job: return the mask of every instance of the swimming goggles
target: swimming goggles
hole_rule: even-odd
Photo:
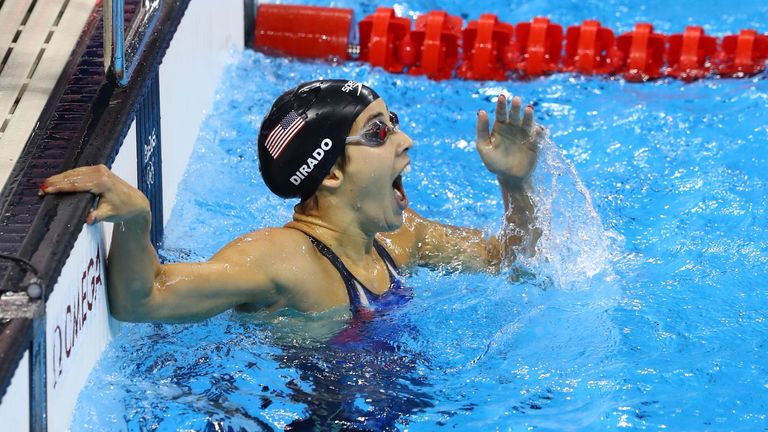
[[[377,147],[382,145],[385,143],[388,136],[398,130],[399,122],[398,115],[390,110],[389,115],[391,126],[381,120],[377,120],[369,124],[369,125],[360,135],[348,136],[345,141],[347,143],[357,142],[370,147]]]

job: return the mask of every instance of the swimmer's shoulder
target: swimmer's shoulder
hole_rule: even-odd
[[[304,311],[323,310],[346,302],[346,295],[344,290],[333,289],[336,274],[330,271],[325,258],[319,254],[307,235],[296,229],[280,227],[262,229],[245,234],[234,240],[224,247],[220,253],[225,253],[245,266],[244,271],[248,272],[267,273],[269,278],[276,287],[276,291],[280,297],[280,306],[293,308]]]
[[[426,219],[411,209],[406,209],[403,214],[403,225],[395,231],[379,233],[376,237],[389,253],[398,267],[411,267],[417,264],[419,253],[419,245],[428,228],[430,221]]]
[[[316,249],[306,235],[298,230],[280,227],[272,227],[257,230],[243,235],[234,240],[224,247],[220,253],[225,253],[230,256],[245,260],[259,266],[256,270],[271,270],[278,274],[291,273],[307,269],[316,262]],[[264,269],[265,264],[268,268]]]

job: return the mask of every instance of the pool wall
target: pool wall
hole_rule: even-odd
[[[69,153],[56,172],[74,166],[104,163],[132,184],[138,186],[147,179],[147,164],[140,157],[156,151],[160,165],[151,168],[162,181],[153,213],[165,215],[155,223],[161,226],[169,216],[201,122],[212,105],[215,89],[232,52],[238,52],[243,48],[244,0],[191,1],[177,0],[162,4],[175,23],[161,23],[158,40],[172,37],[164,54],[161,41],[149,50],[154,58],[142,59],[144,70],[123,90],[103,82],[80,129],[85,129],[83,148]],[[44,234],[31,260],[33,264],[42,261],[41,272],[54,288],[49,290],[44,306],[29,300],[31,314],[11,319],[4,327],[0,345],[16,348],[0,351],[0,369],[10,371],[4,376],[0,396],[0,422],[5,430],[68,430],[75,403],[88,375],[119,326],[109,315],[106,298],[105,258],[108,252],[112,224],[84,225],[84,209],[89,205],[90,197],[72,196],[65,199],[47,196],[46,201],[57,207],[47,219],[48,232]],[[47,260],[60,255],[66,261],[57,263]],[[70,250],[54,251],[66,244],[72,245]],[[128,7],[137,7],[138,2],[126,1]],[[48,104],[67,103],[52,98]],[[93,13],[101,14],[99,3]]]

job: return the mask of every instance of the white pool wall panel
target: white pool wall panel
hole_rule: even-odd
[[[163,223],[167,222],[175,202],[178,186],[183,176],[202,122],[213,106],[215,92],[227,63],[243,50],[244,34],[244,0],[200,0],[191,2],[160,67],[160,104],[162,139],[163,183]]]
[[[0,406],[0,424],[3,430],[18,432],[28,432],[30,429],[29,425],[30,413],[30,394],[29,383],[30,381],[29,368],[30,361],[29,356],[29,350],[27,350],[17,368]]]
[[[102,352],[117,330],[109,314],[106,293],[106,252],[101,224],[84,226],[46,304],[46,375],[47,421],[49,431],[63,431],[69,428],[77,397]]]

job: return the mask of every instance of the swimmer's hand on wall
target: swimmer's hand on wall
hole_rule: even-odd
[[[149,219],[150,209],[148,200],[140,191],[113,173],[105,165],[97,165],[77,168],[55,175],[45,180],[40,187],[40,194],[72,193],[79,192],[89,192],[99,197],[97,207],[90,211],[86,218],[87,223],[92,224],[104,221],[113,222],[120,222],[137,217],[143,217]]]
[[[535,125],[533,108],[529,105],[524,109],[521,118],[522,100],[518,97],[513,97],[509,113],[507,113],[507,98],[501,94],[498,98],[493,126],[489,134],[489,115],[483,110],[478,111],[477,128],[477,147],[481,158],[487,169],[505,183],[521,183],[529,178],[536,166],[539,148],[538,143],[544,132],[543,127]]]

